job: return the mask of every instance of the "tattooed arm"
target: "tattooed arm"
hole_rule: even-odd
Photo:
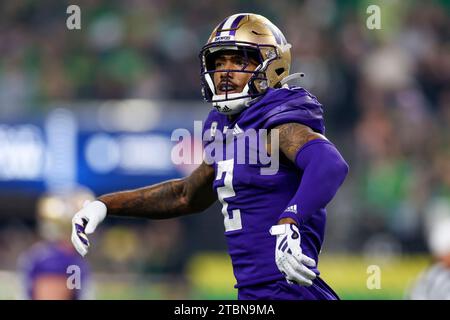
[[[214,178],[214,168],[203,162],[191,175],[185,178],[172,180],[134,190],[118,192],[104,195],[97,199],[106,204],[108,215],[132,217],[140,217],[152,219],[165,219],[199,212],[209,207],[217,198],[212,186]]]
[[[286,157],[294,163],[297,154],[301,147],[306,144],[306,143],[315,139],[321,139],[328,140],[325,136],[315,132],[309,127],[298,123],[287,123],[275,127],[274,129],[278,129],[279,133],[279,148]]]

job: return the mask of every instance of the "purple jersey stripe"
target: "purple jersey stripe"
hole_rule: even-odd
[[[238,26],[240,22],[245,16],[246,15],[239,15],[234,21],[232,24],[230,29],[234,29],[230,31],[230,36],[235,36],[236,30],[236,29]]]

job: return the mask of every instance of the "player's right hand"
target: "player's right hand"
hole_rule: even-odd
[[[104,219],[106,217],[107,209],[106,205],[100,201],[94,201],[92,202],[86,201],[82,209],[76,213],[72,219],[72,234],[71,239],[74,246],[78,253],[84,257],[87,254],[89,246],[89,241],[86,234],[92,234],[96,228]]]
[[[316,265],[315,260],[303,254],[300,244],[301,242],[301,237],[297,225],[293,224],[281,224],[273,226],[270,230],[271,235],[277,236],[275,251],[275,260],[278,268],[285,277],[288,283],[291,284],[296,283],[303,286],[310,286],[317,275],[307,267],[313,268]]]

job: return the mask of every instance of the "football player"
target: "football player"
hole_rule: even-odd
[[[83,202],[95,199],[94,195],[89,189],[79,187],[71,191],[59,194],[47,194],[41,197],[37,204],[37,211],[38,233],[42,239],[19,257],[19,267],[23,282],[23,297],[27,299],[40,300],[74,300],[91,298],[90,269],[86,261],[81,258],[74,249],[70,241],[71,220],[73,216],[73,212],[82,208]]]
[[[338,299],[338,295],[319,277],[318,258],[324,238],[326,215],[325,207],[332,199],[347,175],[348,166],[336,148],[324,135],[325,131],[322,106],[314,96],[301,87],[289,87],[291,57],[289,44],[280,30],[266,18],[258,14],[243,13],[229,16],[217,26],[200,52],[203,95],[214,107],[204,123],[204,134],[213,138],[205,143],[205,149],[211,146],[226,148],[222,139],[215,139],[214,132],[228,133],[262,129],[278,131],[280,158],[279,167],[275,174],[262,174],[261,168],[268,165],[237,160],[238,154],[224,153],[222,158],[211,162],[205,160],[190,176],[138,189],[103,195],[76,213],[73,219],[72,242],[82,256],[88,252],[89,242],[87,237],[107,215],[165,219],[203,211],[218,199],[222,203],[226,237],[240,299]],[[236,134],[228,147],[236,149],[245,135]],[[264,151],[271,152],[269,139]],[[249,148],[256,147],[245,144]]]

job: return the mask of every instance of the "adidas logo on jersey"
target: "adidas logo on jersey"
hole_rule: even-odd
[[[292,212],[296,214],[297,214],[297,205],[295,204],[290,206],[284,211],[287,212]]]
[[[224,126],[223,130],[223,134],[227,134],[228,129],[232,130],[233,137],[234,136],[236,136],[241,134],[245,132],[236,124],[234,127],[235,128],[228,128],[228,126]]]
[[[237,125],[239,124],[236,124],[233,129],[233,135],[236,136],[243,133],[243,130]]]

